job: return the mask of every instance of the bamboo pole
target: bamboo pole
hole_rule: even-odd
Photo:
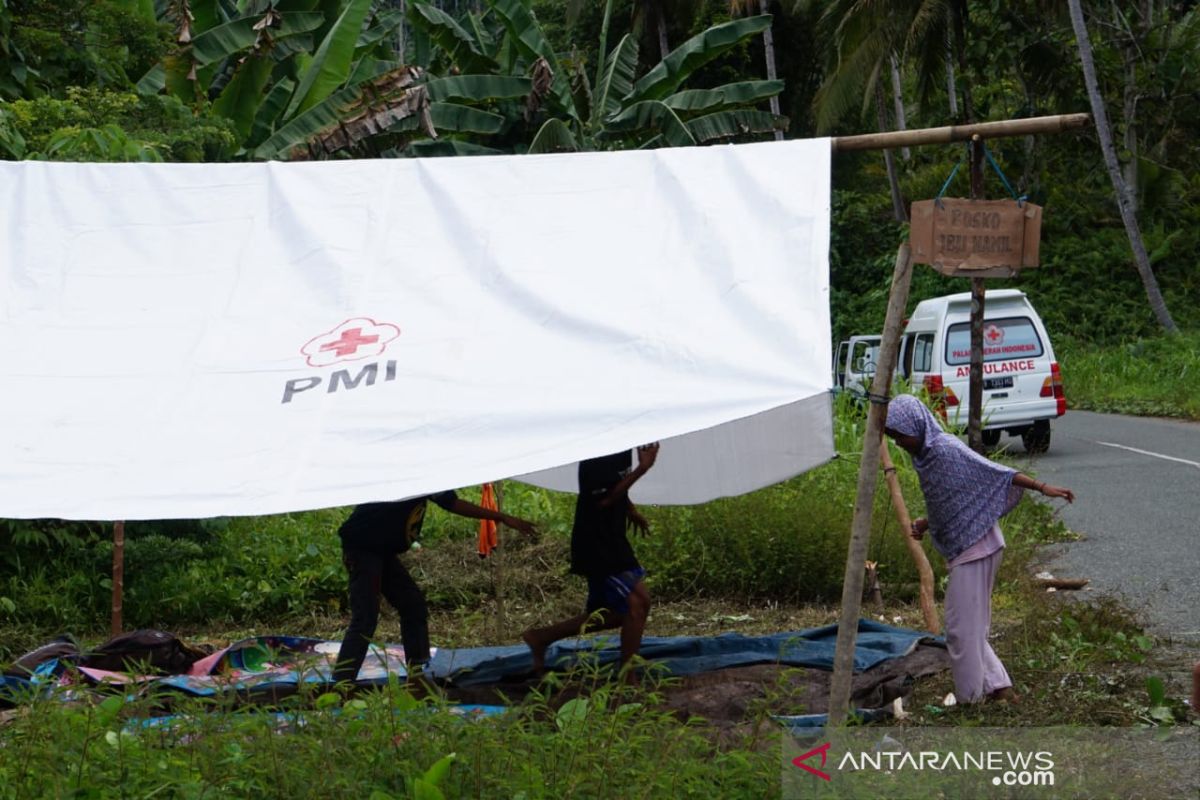
[[[1035,134],[1056,133],[1082,128],[1091,124],[1090,114],[1080,113],[997,121],[963,125],[868,134],[831,138],[831,147],[833,152],[886,149],[913,146],[950,143],[970,140],[977,135],[981,139],[1015,137]]]
[[[864,567],[869,541],[872,515],[883,430],[887,411],[886,398],[889,393],[896,364],[912,272],[912,264],[909,246],[906,242],[898,248],[877,368],[871,387],[871,400],[863,444],[851,533],[844,577],[842,601],[831,684],[828,719],[831,725],[842,724],[848,714],[857,630],[864,582]]]
[[[120,635],[123,629],[122,613],[123,609],[123,601],[125,526],[124,521],[116,521],[114,524],[112,560],[112,598],[111,621],[111,633],[113,637]]]
[[[932,568],[921,544],[910,535],[912,524],[886,440],[880,443],[880,459],[899,525],[907,547],[917,569],[920,587],[919,596],[926,629],[935,634],[940,634],[941,628],[934,598],[934,580]]]

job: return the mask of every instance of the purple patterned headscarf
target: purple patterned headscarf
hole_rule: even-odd
[[[1016,506],[1024,491],[1012,483],[1016,471],[996,463],[974,452],[956,437],[943,431],[931,411],[913,395],[902,395],[890,400],[885,428],[920,439],[922,444],[913,461],[925,499],[931,535],[935,546],[947,560],[952,560],[982,538],[999,518]]]

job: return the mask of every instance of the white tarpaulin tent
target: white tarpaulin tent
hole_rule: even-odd
[[[696,502],[759,488],[817,465],[833,456],[829,399],[829,141],[810,140],[750,145],[565,155],[308,163],[169,165],[0,163],[0,420],[0,518],[134,519],[261,514],[393,499],[510,476],[573,490],[574,474],[550,468],[654,440],[664,441],[658,465],[636,488],[635,500],[666,503]]]

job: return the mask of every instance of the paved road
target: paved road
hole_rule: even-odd
[[[1060,577],[1089,577],[1092,591],[1122,595],[1135,610],[1140,610],[1154,632],[1195,643],[1200,641],[1200,423],[1182,422],[1071,411],[1052,424],[1052,440],[1049,451],[1029,462],[1039,478],[1072,488],[1077,496],[1075,504],[1062,510],[1062,519],[1073,529],[1085,535],[1086,540],[1055,548],[1049,569]],[[1019,439],[1005,438],[1008,443],[1021,453]]]

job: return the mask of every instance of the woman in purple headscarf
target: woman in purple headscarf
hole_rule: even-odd
[[[945,598],[946,641],[958,700],[972,703],[986,698],[1016,702],[1011,679],[987,641],[991,618],[990,596],[1005,543],[997,521],[1018,503],[1025,489],[1037,490],[1047,497],[1075,500],[1072,490],[1045,484],[975,453],[956,437],[943,431],[930,410],[913,395],[902,395],[889,402],[885,433],[911,454],[926,503],[928,518],[914,520],[911,535],[919,540],[928,529],[935,546],[947,561],[950,576]]]

